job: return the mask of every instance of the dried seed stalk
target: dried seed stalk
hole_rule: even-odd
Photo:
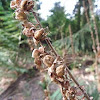
[[[63,97],[63,100],[69,100],[67,99],[73,100],[77,100],[76,97],[76,91],[75,87],[70,86],[70,81],[67,76],[67,72],[68,73],[70,77],[81,91],[82,91],[83,95],[88,99],[86,100],[90,100],[89,96],[88,96],[78,83],[73,76],[66,65],[66,63],[64,66],[64,59],[59,56],[56,51],[53,47],[51,43],[45,33],[45,30],[42,27],[42,26],[39,21],[37,17],[35,12],[32,9],[34,2],[32,2],[32,0],[30,0],[31,2],[32,3],[27,3],[27,7],[26,8],[28,9],[23,9],[23,7],[21,7],[21,9],[19,9],[20,7],[20,4],[17,6],[15,8],[20,10],[20,11],[31,12],[32,12],[37,22],[40,27],[40,29],[39,30],[35,28],[34,30],[34,25],[30,25],[29,29],[27,29],[31,31],[28,32],[27,30],[26,34],[27,32],[26,36],[29,37],[33,38],[34,44],[36,43],[41,45],[42,46],[40,50],[40,48],[36,49],[33,50],[32,55],[34,58],[35,59],[34,62],[39,70],[41,71],[42,69],[42,71],[46,69],[47,71],[48,69],[48,73],[52,81],[53,81],[59,85],[60,86]],[[42,44],[42,42],[44,39],[52,51],[55,55],[54,57],[49,51],[49,55],[45,50],[45,49]],[[27,21],[27,19],[21,20],[19,19],[19,15],[18,18],[16,19],[18,19],[23,22],[23,23]],[[42,67],[41,61],[42,62],[46,65],[46,68]],[[25,28],[28,26],[24,24],[24,28]],[[25,0],[25,2],[30,2],[27,0]],[[45,99],[49,99],[47,94],[47,98]],[[44,31],[41,31],[42,28]],[[24,15],[20,16],[21,17]],[[22,2],[21,0],[20,2]]]

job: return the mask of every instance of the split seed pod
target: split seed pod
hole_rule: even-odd
[[[39,50],[38,49],[34,49],[32,53],[32,57],[35,58],[39,58],[40,54]]]
[[[34,30],[27,28],[23,28],[25,29],[21,32],[28,37],[33,37],[34,35]]]
[[[44,53],[44,47],[42,46],[43,47],[39,47],[39,51],[40,53]]]
[[[41,29],[36,31],[34,37],[36,40],[40,40],[42,38],[44,31],[44,29],[42,27]]]
[[[64,74],[64,67],[65,66],[61,65],[60,66],[56,68],[56,73],[58,77],[62,77]]]
[[[27,21],[28,20],[25,20],[22,25],[24,26],[22,27],[28,28],[32,28],[36,29],[36,28],[32,23]]]
[[[34,1],[32,0],[23,0],[21,3],[20,8],[21,6],[21,9],[28,11],[32,9],[34,6]]]
[[[52,65],[54,60],[53,56],[49,55],[47,55],[43,58],[43,62],[47,67],[51,67],[51,65]]]
[[[25,13],[23,13],[25,12],[20,9],[19,9],[17,10],[16,10],[15,14],[15,18],[21,21],[27,20],[27,17]]]

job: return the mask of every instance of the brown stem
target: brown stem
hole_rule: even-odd
[[[93,50],[93,51],[96,55],[96,52],[95,41],[94,37],[91,25],[90,26],[90,21],[88,15],[85,3],[85,1],[83,0],[83,6],[85,11],[85,15],[89,26],[91,32],[90,32],[93,44],[93,48],[92,46]]]
[[[33,10],[32,12],[35,18],[38,23],[38,24],[40,27],[41,28],[42,28],[42,24],[41,26],[40,22],[37,17],[35,12]]]
[[[71,45],[72,49],[73,57],[75,57],[75,54],[73,41],[72,32],[71,25],[69,25],[69,29],[70,37]]]
[[[44,40],[46,41],[48,45],[51,49],[55,55],[56,56],[58,56],[57,52],[56,52],[48,38]]]
[[[96,23],[95,14],[94,16],[93,7],[92,0],[88,0],[91,12],[94,25],[95,32],[96,38],[97,47],[99,47],[99,42],[98,31]]]
[[[74,82],[77,86],[82,92],[87,99],[87,100],[91,100],[90,99],[86,92],[81,88],[79,84],[75,79],[66,65],[65,64],[66,68],[66,69],[69,75]]]
[[[77,86],[82,92],[87,99],[88,100],[90,100],[89,95],[88,97],[88,93],[87,95],[86,92],[81,88],[79,84],[75,79],[71,73],[67,66],[66,65],[66,69],[68,73],[71,78],[75,83]],[[49,46],[53,52],[54,52],[55,56],[59,56],[58,55],[52,45],[48,38],[47,37],[46,41]],[[33,11],[33,14],[36,20],[39,24],[40,28],[42,28],[42,26],[39,21],[36,15],[36,13],[35,15]]]

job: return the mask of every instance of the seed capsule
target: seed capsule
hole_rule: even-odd
[[[44,29],[42,27],[41,29],[36,31],[34,37],[36,40],[40,40],[42,38],[44,31]]]
[[[27,21],[28,20],[25,20],[22,25],[24,26],[22,27],[28,28],[32,28],[36,29],[36,28],[32,23]]]
[[[44,53],[44,47],[42,46],[43,47],[39,47],[39,51],[40,53]]]
[[[58,77],[62,77],[64,74],[64,67],[65,66],[61,65],[60,66],[56,68],[56,73]]]
[[[34,35],[34,30],[27,28],[23,28],[25,29],[21,32],[28,37],[33,37]]]
[[[47,67],[51,67],[52,63],[53,64],[54,59],[51,55],[47,55],[43,58],[43,62]]]
[[[23,13],[25,12],[19,9],[17,10],[16,10],[15,14],[15,18],[21,21],[27,20],[27,17],[25,13]]]
[[[40,54],[39,50],[38,49],[34,49],[32,53],[32,57],[35,58],[39,58]]]
[[[21,6],[21,9],[28,11],[32,9],[34,6],[34,1],[32,0],[23,0],[21,3],[20,8]]]

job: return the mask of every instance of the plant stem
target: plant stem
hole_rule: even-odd
[[[90,99],[87,93],[81,88],[79,84],[75,79],[66,65],[65,64],[66,68],[66,69],[69,75],[77,86],[82,92],[87,99],[87,100],[91,100]]]

